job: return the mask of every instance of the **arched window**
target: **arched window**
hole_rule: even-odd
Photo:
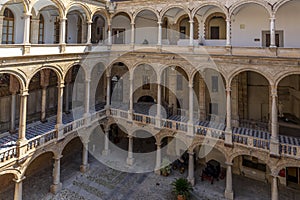
[[[77,31],[78,29],[77,38],[77,43],[82,43],[82,20],[80,16],[78,16],[77,25]]]
[[[93,18],[92,29],[92,43],[99,43],[99,42],[104,40],[105,23],[105,22],[104,18],[100,15],[98,15]]]
[[[226,39],[226,23],[225,19],[226,19],[225,15],[222,13],[214,13],[207,17],[207,18],[205,22],[205,33],[206,39],[218,40],[220,39],[222,40]]]
[[[4,11],[3,27],[2,30],[2,44],[13,44],[14,42],[14,16],[11,10],[7,8]]]
[[[38,35],[39,37],[38,42],[39,44],[43,44],[44,42],[44,16],[43,18],[42,14],[40,14],[39,23],[39,35]]]

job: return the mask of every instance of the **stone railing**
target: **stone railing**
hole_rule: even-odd
[[[260,138],[244,135],[234,133],[232,137],[232,141],[237,144],[242,145],[249,147],[262,149],[265,150],[269,150],[269,140],[267,139]]]
[[[229,48],[223,45],[223,41],[219,41],[222,43],[217,43],[208,41],[203,45],[205,46],[195,45],[192,49],[188,44],[184,45],[172,45],[164,44],[161,46],[154,45],[128,44],[115,44],[111,45],[99,44],[101,45],[95,44],[92,45],[88,44],[68,44],[64,45],[56,44],[31,44],[27,45],[19,44],[6,45],[4,44],[0,45],[0,51],[1,57],[16,57],[24,55],[36,56],[45,55],[58,55],[62,53],[69,53],[80,54],[88,52],[126,51],[124,52],[132,51],[147,50],[147,52],[161,52],[161,50],[176,53],[189,52],[198,54],[219,55],[244,56],[254,56],[289,58],[296,58],[300,57],[300,48],[278,48],[256,47],[238,47],[234,46]]]
[[[280,151],[281,155],[283,155],[289,157],[300,159],[300,146],[293,145],[284,143],[281,143],[280,146]]]
[[[6,148],[0,151],[0,163],[5,163],[5,162],[16,158],[17,154],[17,147],[15,146],[7,148]]]
[[[54,129],[50,131],[41,135],[35,137],[29,140],[28,139],[27,150],[29,152],[33,151],[40,146],[41,146],[48,143],[53,140],[57,138],[57,131],[58,130]]]
[[[190,124],[186,122],[177,121],[168,119],[162,119],[158,120],[153,116],[136,113],[131,114],[127,111],[111,108],[110,111],[110,116],[126,120],[132,120],[135,122],[159,128],[164,128],[180,132],[187,135],[207,137],[219,139],[224,142],[225,138],[225,131],[209,127],[202,126],[198,125],[192,125],[192,129],[189,129]],[[245,146],[249,148],[259,149],[265,151],[269,151],[269,147],[270,143],[268,139],[233,133],[232,136],[232,140],[234,144]],[[58,137],[58,133],[56,129],[50,131],[33,138],[27,141],[27,148],[26,155],[33,152],[37,149],[56,141]],[[102,119],[106,118],[106,110],[104,109],[93,113],[89,117],[90,121],[83,117],[64,125],[63,130],[63,135],[66,136],[67,134],[85,127],[86,125],[86,120],[92,123]],[[0,153],[0,167],[4,165],[17,159],[17,154],[18,150],[16,146],[12,146],[1,150]],[[300,158],[300,146],[283,143],[280,143],[280,149],[281,155],[298,159]],[[20,159],[22,156],[19,155]]]

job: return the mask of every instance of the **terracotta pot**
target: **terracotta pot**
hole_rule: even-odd
[[[177,195],[177,200],[186,200],[185,196],[183,195]]]

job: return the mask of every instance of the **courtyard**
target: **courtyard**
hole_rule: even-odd
[[[174,194],[172,194],[172,188],[171,184],[177,177],[187,177],[187,170],[181,175],[178,170],[173,170],[171,174],[166,177],[158,175],[152,172],[146,173],[127,173],[113,169],[90,157],[90,170],[84,174],[79,171],[80,159],[77,157],[62,165],[61,176],[61,180],[63,184],[63,188],[60,193],[54,195],[49,192],[49,185],[51,184],[52,176],[51,168],[46,169],[33,176],[29,177],[24,180],[23,193],[23,199],[28,200],[96,200],[100,199],[111,200],[124,200],[131,199],[136,200],[153,199],[157,200],[170,199],[176,199]],[[270,184],[257,181],[241,176],[233,175],[234,194],[236,200],[252,200],[271,199]],[[191,196],[191,200],[220,200],[224,199],[225,179],[217,181],[213,184],[205,180],[202,182],[200,176],[202,168],[198,166],[195,172],[196,178],[196,184]],[[284,187],[279,187],[279,200],[295,200],[300,198],[300,192]],[[7,190],[0,194],[0,200],[6,200],[13,199],[13,192],[14,188],[13,185]]]

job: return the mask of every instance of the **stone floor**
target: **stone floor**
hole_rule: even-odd
[[[79,172],[80,159],[75,159],[70,162],[63,163],[61,167],[61,179],[63,183],[63,188],[61,192],[55,195],[49,194],[49,186],[51,185],[52,177],[51,169],[46,169],[35,176],[25,179],[23,186],[23,200],[96,200],[100,199],[107,200],[138,200],[153,199],[157,200],[170,199],[176,199],[172,192],[171,182],[178,177],[187,177],[187,172],[181,174],[177,171],[173,171],[171,175],[167,177],[157,175],[152,172],[146,173],[127,173],[110,168],[95,160],[91,159],[90,169],[87,173],[83,174]],[[233,176],[233,184],[235,195],[235,199],[240,200],[265,200],[270,199],[270,185],[240,176]],[[220,200],[224,199],[225,180],[216,181],[212,186],[208,181],[201,182],[200,177],[200,169],[195,171],[196,181],[196,185],[192,193],[191,200]],[[279,187],[280,200],[293,200],[300,199],[300,193],[288,189]],[[8,200],[13,199],[13,186],[0,195],[0,200]]]

